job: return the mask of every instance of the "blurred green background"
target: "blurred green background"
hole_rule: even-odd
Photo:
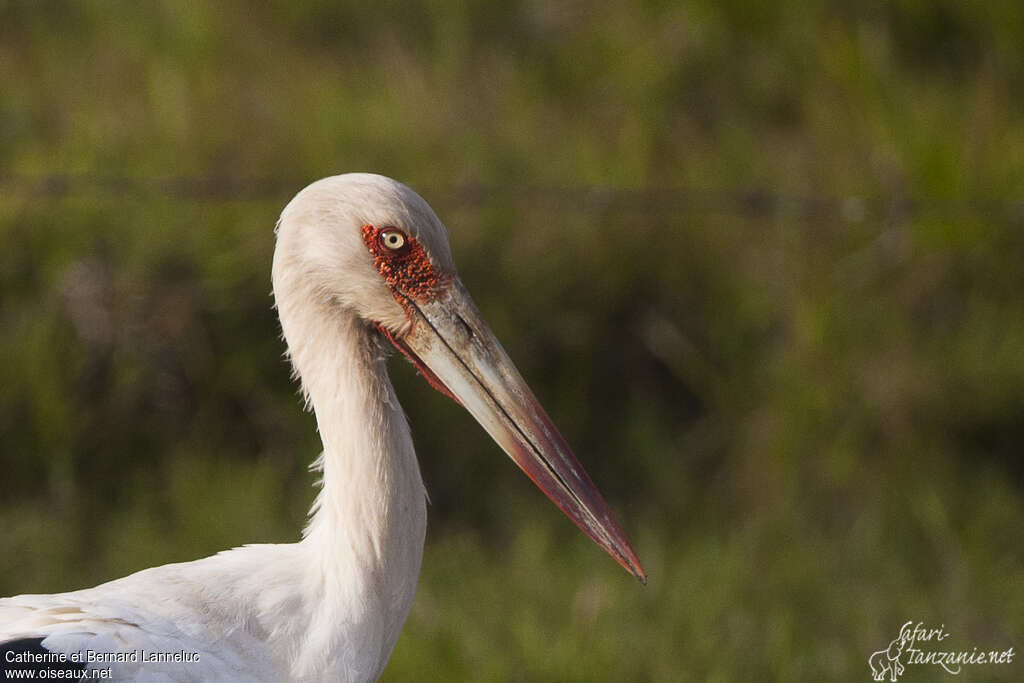
[[[290,380],[269,293],[274,221],[289,197],[314,178],[357,169],[388,174],[416,187],[447,223],[464,280],[498,335],[615,509],[651,576],[642,588],[563,518],[458,407],[438,396],[400,358],[391,362],[433,502],[419,595],[384,680],[632,681],[869,679],[867,656],[891,641],[906,620],[946,627],[955,648],[1024,648],[1024,5],[1017,0],[690,2],[341,4],[333,2],[0,2],[0,595],[77,589],[152,565],[187,560],[245,543],[295,541],[314,493],[308,466],[321,446]],[[970,680],[1022,680],[1022,664],[966,668]],[[917,666],[904,680],[948,680],[937,668]]]

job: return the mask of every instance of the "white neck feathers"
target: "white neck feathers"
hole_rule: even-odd
[[[386,662],[411,606],[420,567],[426,527],[426,496],[407,423],[387,374],[384,351],[376,334],[350,311],[304,286],[300,279],[279,278],[275,261],[275,296],[291,359],[309,403],[314,407],[324,452],[315,465],[323,470],[322,489],[314,505],[301,547],[308,553],[307,594],[320,608],[309,633],[321,634],[322,643],[307,643],[311,656],[343,658],[348,668],[364,662]],[[309,663],[319,669],[322,661]]]

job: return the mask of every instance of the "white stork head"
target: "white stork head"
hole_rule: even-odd
[[[294,358],[296,344],[302,344],[301,321],[315,315],[355,320],[369,335],[379,332],[407,356],[434,387],[465,407],[537,486],[580,528],[637,578],[645,582],[646,576],[626,536],[583,469],[486,324],[455,272],[445,227],[422,198],[405,185],[377,174],[346,174],[317,181],[300,192],[283,211],[279,224],[273,271],[274,287],[285,333]]]

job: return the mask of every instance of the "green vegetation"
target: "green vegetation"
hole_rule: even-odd
[[[497,333],[616,511],[651,575],[643,589],[559,515],[457,406],[437,395],[400,359],[392,364],[434,504],[420,591],[385,680],[868,680],[867,656],[890,643],[906,620],[944,625],[957,648],[1024,649],[1024,3],[945,0],[633,3],[378,3],[368,10],[331,3],[36,2],[0,0],[0,582],[0,595],[79,588],[159,563],[192,559],[238,544],[295,540],[314,492],[306,466],[320,450],[312,417],[300,412],[268,294],[273,222],[286,201],[308,181],[339,172],[372,169],[418,188],[447,223],[464,280]],[[968,679],[1021,680],[1021,663],[966,669]],[[905,680],[947,680],[945,673],[909,665]]]

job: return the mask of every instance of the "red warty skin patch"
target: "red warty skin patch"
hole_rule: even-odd
[[[384,245],[381,238],[382,233],[398,229],[389,227],[377,228],[371,225],[366,225],[361,228],[364,242],[368,249],[374,257],[374,265],[385,279],[399,303],[405,304],[402,298],[407,297],[422,303],[432,296],[443,281],[431,262],[424,248],[412,237],[402,233],[405,237],[405,243],[400,249],[391,249]]]
[[[366,225],[361,228],[364,242],[374,258],[374,265],[385,279],[394,297],[403,308],[410,320],[414,320],[411,301],[424,302],[436,294],[445,281],[437,272],[423,247],[413,238],[402,232],[404,243],[399,249],[391,249],[384,244],[382,235],[397,228],[387,227],[379,229],[371,225]],[[409,359],[431,386],[457,403],[461,403],[440,379],[408,346],[405,342],[379,323],[375,323],[378,331]]]

